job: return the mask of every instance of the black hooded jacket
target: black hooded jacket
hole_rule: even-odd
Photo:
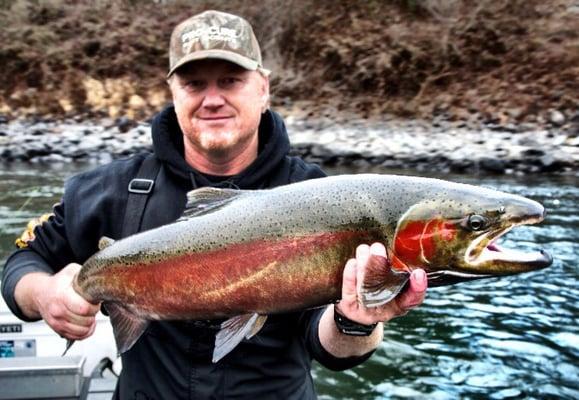
[[[312,357],[330,369],[339,370],[352,367],[364,361],[369,355],[342,359],[334,357],[325,351],[320,343],[317,329],[323,309],[270,316],[261,331],[251,339],[242,342],[218,363],[211,362],[218,321],[191,321],[153,322],[133,347],[122,355],[123,368],[114,398],[127,399],[311,399],[316,397],[310,370]],[[27,320],[15,302],[14,289],[19,279],[27,273],[37,271],[56,272],[72,262],[81,264],[97,250],[98,241],[103,235],[117,240],[122,237],[123,220],[128,196],[127,185],[135,177],[146,153],[123,160],[119,160],[67,180],[63,201],[54,208],[54,216],[34,230],[35,239],[29,242],[27,248],[18,250],[7,259],[2,282],[2,293],[10,309],[23,320]],[[141,230],[151,229],[175,221],[184,211],[187,191],[206,186],[229,187],[244,189],[262,189],[325,176],[321,169],[289,155],[289,141],[283,121],[277,114],[269,111],[263,115],[259,130],[259,157],[246,169],[238,175],[222,180],[199,173],[187,164],[183,156],[183,139],[173,107],[168,107],[154,118],[152,128],[154,155],[162,164],[143,216]]]

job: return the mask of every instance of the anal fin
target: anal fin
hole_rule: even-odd
[[[253,314],[246,314],[230,318],[222,323],[221,329],[216,336],[215,347],[213,355],[213,362],[216,363],[230,352],[244,339],[249,339],[259,332],[259,331],[263,326],[268,316],[255,313]]]
[[[149,321],[138,317],[133,314],[125,308],[115,303],[106,303],[104,306],[109,314],[113,328],[118,351],[119,353],[123,353],[131,348],[147,328]]]
[[[365,307],[379,307],[391,301],[403,288],[409,279],[410,275],[407,271],[400,272],[392,269],[390,264],[386,258],[381,256],[372,254],[369,259],[367,267],[358,281],[358,286],[357,290],[360,301]]]

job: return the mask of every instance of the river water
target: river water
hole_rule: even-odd
[[[553,253],[555,261],[551,267],[542,271],[498,279],[483,280],[430,290],[423,306],[387,324],[384,342],[369,361],[355,369],[344,372],[331,372],[317,365],[313,371],[320,399],[579,399],[579,270],[576,265],[579,258],[579,179],[570,177],[535,176],[531,177],[477,177],[444,175],[439,178],[487,186],[532,198],[544,204],[548,212],[547,220],[539,226],[521,227],[510,232],[501,242],[503,246],[531,250],[542,247]],[[13,242],[29,219],[49,211],[62,194],[62,183],[66,177],[91,167],[87,165],[66,165],[44,166],[25,164],[0,165],[0,266],[14,247]],[[389,173],[393,171],[375,169],[370,172]],[[333,171],[329,173],[370,171]]]

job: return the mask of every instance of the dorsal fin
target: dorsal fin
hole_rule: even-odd
[[[99,250],[102,250],[107,247],[111,245],[116,241],[106,236],[104,236],[99,240],[98,245]]]
[[[187,202],[185,210],[180,220],[207,214],[215,211],[226,205],[247,191],[242,190],[228,189],[222,189],[207,187],[198,189],[194,190],[187,193]]]

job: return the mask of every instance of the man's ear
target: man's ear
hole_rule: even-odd
[[[262,105],[262,110],[261,108],[262,113],[264,113],[269,109],[270,105],[269,83],[269,79],[267,77],[263,77],[264,81],[264,86],[262,87],[263,93],[261,97]]]
[[[174,91],[175,80],[176,82],[175,74],[173,74],[166,80],[167,84],[168,84],[172,99],[174,100],[175,96]]]

